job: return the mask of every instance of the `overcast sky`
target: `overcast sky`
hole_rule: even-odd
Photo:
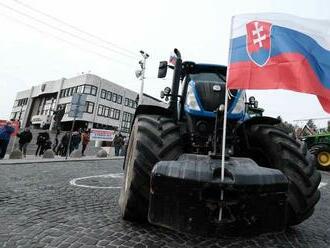
[[[170,84],[168,80],[156,79],[159,60],[167,60],[173,47],[179,48],[185,60],[208,63],[227,64],[230,20],[232,15],[243,13],[272,12],[281,12],[309,18],[330,19],[330,2],[326,0],[298,0],[248,1],[242,0],[220,1],[202,0],[198,1],[168,0],[161,1],[149,0],[120,0],[55,0],[0,0],[0,119],[8,119],[17,91],[28,89],[34,85],[64,77],[69,78],[85,72],[92,73],[136,91],[139,91],[140,84],[133,73],[138,67],[139,55],[138,51],[142,49],[150,54],[147,64],[145,92],[158,98],[161,89]],[[330,117],[330,115],[324,112],[315,96],[278,90],[269,91],[249,91],[248,95],[255,95],[261,107],[265,108],[265,114],[274,117],[280,115],[287,121],[317,117]],[[32,10],[29,6],[101,38],[108,43],[102,42]],[[321,121],[317,125],[325,125],[325,121]]]

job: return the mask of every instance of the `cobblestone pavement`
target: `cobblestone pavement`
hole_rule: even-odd
[[[322,197],[313,217],[297,227],[291,228],[283,233],[270,233],[253,236],[237,237],[208,238],[185,234],[180,234],[161,228],[146,224],[141,225],[123,221],[120,217],[117,201],[121,182],[121,172],[122,160],[109,161],[101,161],[25,164],[0,165],[0,247],[103,247],[330,247],[330,193],[329,189],[330,173],[323,173],[322,184]],[[106,175],[101,177],[91,177],[97,175]]]

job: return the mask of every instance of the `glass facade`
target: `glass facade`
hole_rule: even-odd
[[[100,116],[101,116],[117,120],[121,119],[120,118],[120,110],[103,105],[99,105],[97,114]]]
[[[60,98],[68,97],[73,95],[75,93],[83,93],[83,94],[96,96],[97,94],[97,87],[92,85],[84,84],[85,85],[81,85],[73,87],[62,89],[60,92]]]
[[[38,108],[37,115],[52,115],[56,104],[56,99],[53,97],[47,97],[42,99],[40,104]]]

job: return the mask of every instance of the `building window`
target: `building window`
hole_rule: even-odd
[[[10,116],[10,119],[16,119],[16,116],[17,112],[12,112]]]
[[[124,105],[132,108],[136,108],[136,102],[134,100],[127,98],[125,98],[125,102]]]
[[[86,94],[90,94],[91,92],[91,85],[85,85],[83,93]]]
[[[117,94],[116,93],[112,93],[112,102],[117,102]]]
[[[103,89],[101,91],[101,97],[102,99],[106,99],[107,91]]]
[[[96,96],[97,92],[97,88],[96,86],[88,85],[84,85],[83,93],[86,94]]]
[[[108,107],[103,105],[99,105],[98,110],[98,115],[101,116],[113,119],[119,120],[120,118],[120,110]]]
[[[92,102],[86,101],[86,108],[85,112],[88,113],[93,113],[94,109],[94,103]]]
[[[91,93],[90,94],[94,96],[96,96],[97,92],[97,87],[96,86],[92,86],[91,89]]]
[[[79,85],[81,86],[69,87],[71,88],[62,89],[60,92],[60,98],[71,96],[75,93],[82,93],[84,94],[96,96],[97,94],[97,88],[96,86],[88,85]],[[105,98],[104,94],[105,94],[106,91],[102,91],[101,96],[101,98]]]
[[[109,117],[109,112],[110,108],[108,107],[104,107],[104,114],[102,114],[106,117]]]
[[[103,105],[99,105],[98,108],[98,115],[101,116],[103,115],[103,111],[104,107]]]
[[[121,126],[121,131],[124,132],[129,133],[131,125],[133,118],[133,114],[127,112],[123,112],[123,116]]]
[[[77,93],[83,93],[84,91],[84,85],[81,85],[77,87]]]
[[[120,110],[115,110],[115,119],[119,120],[120,116]]]
[[[122,104],[122,96],[121,95],[117,95],[117,102],[118,104]]]
[[[107,90],[107,94],[106,99],[110,101],[111,101],[112,96],[112,92],[108,91]]]
[[[17,100],[16,100],[14,104],[14,107],[22,106],[27,105],[28,99],[29,98],[25,98]]]

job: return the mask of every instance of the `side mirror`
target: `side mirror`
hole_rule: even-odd
[[[158,78],[165,78],[167,73],[168,62],[166,61],[160,61],[158,73]]]

